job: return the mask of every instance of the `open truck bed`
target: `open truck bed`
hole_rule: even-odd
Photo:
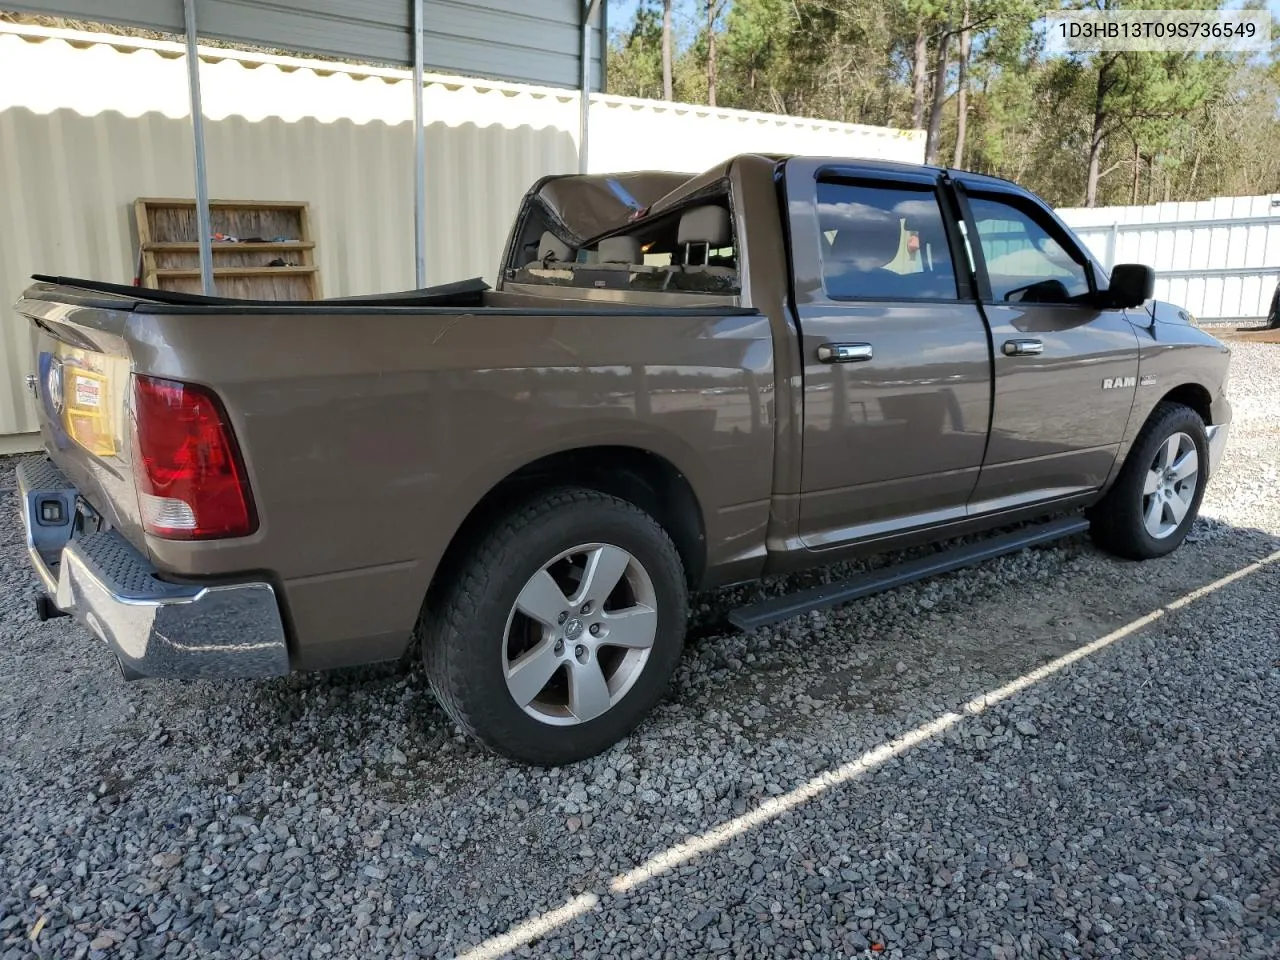
[[[773,438],[762,430],[742,434],[770,381],[772,350],[768,325],[755,311],[729,305],[662,307],[560,299],[560,290],[530,298],[490,291],[479,279],[392,295],[287,303],[211,298],[79,279],[39,276],[17,306],[36,333],[34,388],[48,459],[34,461],[20,473],[34,564],[57,608],[75,614],[110,643],[128,674],[158,676],[259,675],[398,657],[411,636],[426,589],[456,530],[487,492],[523,465],[586,445],[609,443],[656,451],[684,468],[710,504],[755,503],[767,510]],[[713,507],[707,532],[726,544],[759,518]],[[720,448],[734,469],[725,479],[714,476],[696,452]],[[253,611],[260,630],[211,626],[241,623],[240,604]],[[729,390],[713,409],[689,401],[710,390]],[[194,634],[211,642],[172,644]],[[679,369],[662,365],[679,355]]]

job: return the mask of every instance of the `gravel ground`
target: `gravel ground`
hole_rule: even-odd
[[[1280,527],[1280,346],[1239,344],[1230,386],[1237,414],[1225,465],[1212,484],[1192,541],[1170,558],[1141,565],[1112,561],[1079,537],[745,637],[717,627],[718,612],[779,583],[706,597],[672,696],[636,734],[607,754],[570,769],[530,770],[485,755],[455,735],[416,670],[376,669],[249,684],[121,682],[105,650],[68,619],[38,625],[29,608],[32,586],[14,522],[0,529],[0,726],[9,733],[0,758],[0,957],[422,957],[524,955],[599,957],[1280,957],[1280,560]],[[1033,682],[1014,680],[1049,664]]]

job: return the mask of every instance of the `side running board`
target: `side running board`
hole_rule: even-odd
[[[936,575],[953,571],[1026,548],[1054,541],[1086,531],[1090,523],[1082,516],[1071,516],[1025,527],[1015,531],[864,573],[844,581],[822,585],[741,607],[729,613],[728,621],[743,631],[749,631],[776,623],[807,612],[827,608],[862,598]]]

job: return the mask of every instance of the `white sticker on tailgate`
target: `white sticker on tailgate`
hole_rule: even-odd
[[[101,390],[102,384],[100,379],[77,374],[74,378],[74,389],[75,403],[77,407],[95,409],[101,407]]]

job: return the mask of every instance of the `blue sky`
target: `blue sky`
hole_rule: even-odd
[[[604,0],[608,5],[609,20],[611,25],[615,27],[629,22],[633,16],[640,0]]]

